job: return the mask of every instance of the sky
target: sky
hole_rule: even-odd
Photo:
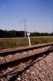
[[[0,29],[5,30],[13,30],[22,31],[23,30],[24,32],[25,28],[25,19],[26,21],[26,31],[31,32],[50,32],[48,33],[53,32],[53,7],[52,3],[53,5],[53,0],[0,0]]]

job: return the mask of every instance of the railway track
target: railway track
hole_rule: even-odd
[[[33,62],[36,62],[42,59],[48,55],[49,53],[53,52],[53,43],[47,43],[49,44],[44,44],[30,47],[22,48],[21,49],[19,48],[20,49],[11,50],[3,52],[0,52],[0,80],[3,81],[16,81],[17,75],[17,71],[18,73],[18,77],[20,75],[32,65],[35,63]],[[18,78],[18,81],[21,80],[19,81],[23,81]],[[12,79],[12,77],[13,77],[13,78]],[[5,79],[4,80],[4,78],[5,78]]]

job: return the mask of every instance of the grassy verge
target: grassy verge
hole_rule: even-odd
[[[2,38],[4,39],[0,38],[0,51],[2,49],[13,48],[23,46],[28,46],[28,39],[26,38]],[[35,38],[36,37],[32,38],[31,39],[31,43],[32,45],[36,44],[45,43],[53,42],[53,37],[39,37]]]

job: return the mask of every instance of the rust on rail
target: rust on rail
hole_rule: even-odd
[[[20,63],[25,61],[26,60],[34,59],[44,55],[47,55],[51,52],[53,52],[53,47],[52,47],[48,49],[47,50],[36,53],[35,53],[32,55],[25,57],[23,57],[19,59],[19,58],[16,60],[4,63],[0,64],[0,70],[5,69],[10,66],[11,67],[16,65]]]
[[[49,43],[45,44],[47,43],[43,44],[33,45],[29,47],[29,46],[17,48],[6,51],[0,51],[0,56],[5,56],[9,54],[9,53],[13,54],[19,52],[19,53],[25,51],[31,50],[44,47],[49,46],[53,46],[53,42],[51,43]]]

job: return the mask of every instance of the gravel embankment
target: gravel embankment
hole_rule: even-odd
[[[46,56],[45,55],[43,57],[41,57],[35,60],[31,60],[27,62],[23,62],[20,64],[12,68],[10,67],[5,70],[0,71],[0,76],[2,76],[0,79],[0,81],[53,81],[53,52]],[[43,50],[43,48],[41,50],[39,48],[38,51],[40,51]],[[22,54],[25,55],[25,52]],[[30,51],[30,54],[32,51]],[[45,48],[44,50],[47,49]],[[35,52],[35,50],[34,51]],[[15,57],[15,56],[14,56]],[[11,58],[12,59],[12,58]],[[4,66],[5,67],[5,66]],[[2,75],[3,75],[3,76]]]
[[[34,61],[36,62],[31,66],[24,72],[23,73],[23,74],[18,77],[17,77],[16,81],[53,81],[53,53],[50,53],[49,55],[38,62]]]
[[[53,81],[53,52],[51,53],[48,56],[45,57],[45,56],[38,59],[34,61],[31,60],[29,62],[26,62],[26,63],[21,63],[20,65],[17,66],[17,69],[15,69],[15,67],[14,68],[10,68],[10,67],[6,71],[3,70],[3,72],[2,73],[5,75],[6,74],[6,76],[2,77],[0,80],[0,81]],[[14,70],[13,69],[14,69]],[[13,70],[13,71],[12,70]],[[11,71],[12,71],[12,72]],[[11,77],[12,76],[12,77]],[[11,78],[11,79],[10,79]]]

